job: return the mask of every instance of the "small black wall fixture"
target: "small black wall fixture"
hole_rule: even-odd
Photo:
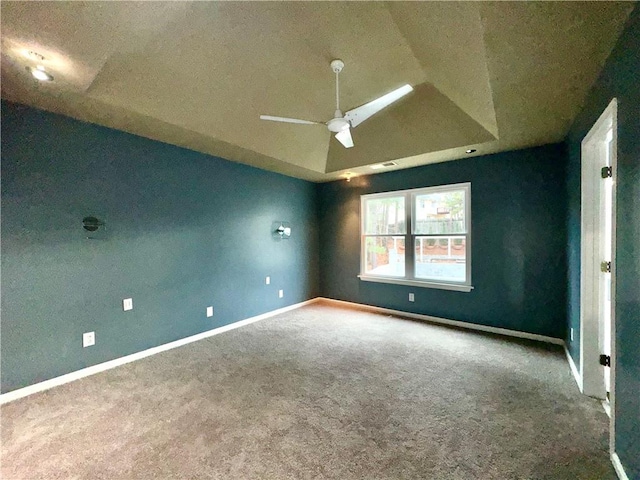
[[[92,216],[88,216],[83,219],[83,227],[85,231],[92,233],[97,232],[99,228],[105,226],[105,223],[97,218]],[[95,237],[87,236],[89,240]]]
[[[277,221],[272,224],[272,234],[274,238],[278,240],[283,239],[289,239],[291,235],[291,227],[289,223],[281,221]]]

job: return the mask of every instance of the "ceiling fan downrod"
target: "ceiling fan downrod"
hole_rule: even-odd
[[[334,59],[330,65],[332,70],[336,76],[336,110],[334,116],[334,118],[342,117],[343,115],[340,109],[339,102],[339,75],[344,67],[344,62],[339,59]]]

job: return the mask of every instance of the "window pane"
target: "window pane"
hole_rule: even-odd
[[[443,234],[466,233],[465,218],[465,190],[455,190],[418,195],[414,197],[416,217],[414,223],[414,233],[419,234]]]
[[[432,237],[421,236],[415,238],[415,272],[416,278],[450,282],[466,282],[466,237],[462,236]]]
[[[404,196],[399,197],[391,197],[367,200],[365,202],[365,229],[364,234],[406,234]]]
[[[388,276],[398,276],[403,277],[405,273],[405,240],[404,236],[385,236],[381,237],[365,237],[365,273],[370,274]]]

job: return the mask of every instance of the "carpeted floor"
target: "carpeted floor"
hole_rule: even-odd
[[[607,454],[608,420],[598,401],[579,394],[561,347],[459,330],[324,304],[313,305],[148,358],[2,406],[2,479],[437,479],[616,479]]]

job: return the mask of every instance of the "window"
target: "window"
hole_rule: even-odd
[[[402,284],[462,291],[471,291],[471,287],[470,183],[459,184],[366,195],[361,196],[361,279],[367,281]]]

